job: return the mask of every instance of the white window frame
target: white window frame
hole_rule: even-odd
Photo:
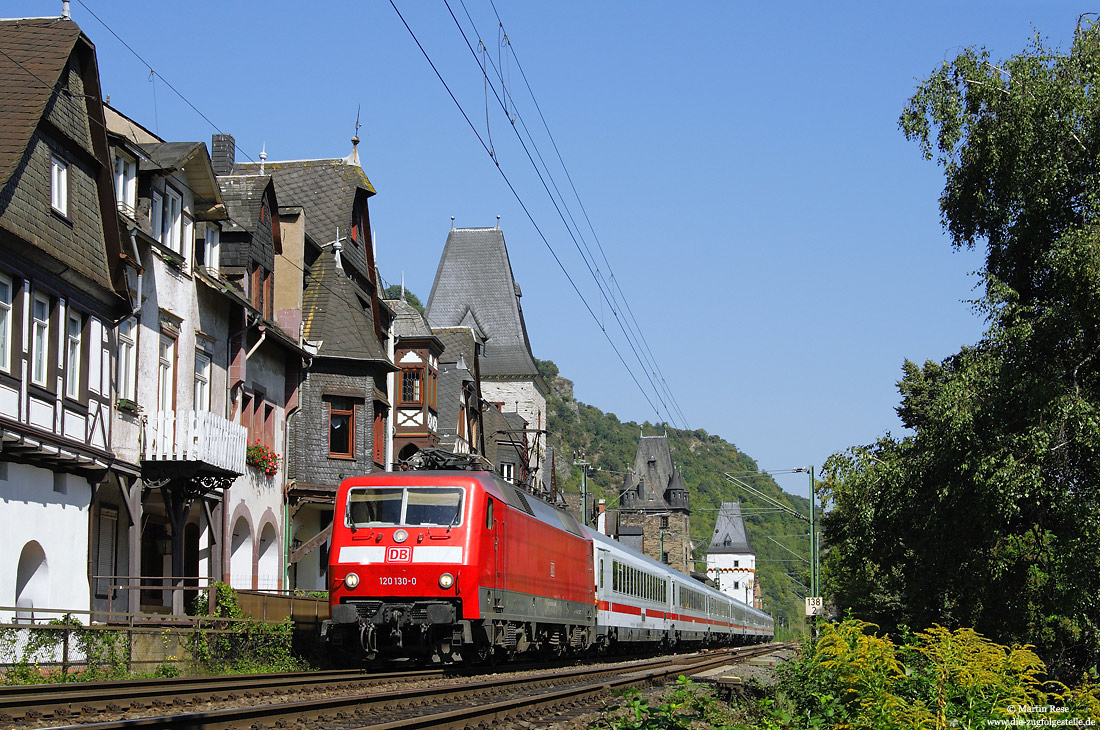
[[[136,403],[136,369],[137,335],[138,327],[136,318],[131,317],[121,322],[118,327],[118,377],[118,397],[126,399]]]
[[[32,298],[31,329],[31,382],[44,388],[48,381],[48,357],[50,318],[50,298],[37,292]],[[44,307],[45,313],[44,318],[40,317],[39,306]]]
[[[173,410],[173,402],[175,387],[175,371],[176,359],[175,352],[177,340],[162,333],[159,344],[158,381],[158,411],[165,412]]]
[[[151,194],[150,222],[152,237],[158,242],[163,243],[164,235],[163,220],[164,222],[164,209],[163,196],[159,191],[153,190]]]
[[[503,479],[509,483],[514,483],[515,479],[515,465],[511,463],[501,463],[501,475]]]
[[[14,294],[14,285],[12,279],[4,274],[0,274],[0,371],[10,372],[11,339],[12,333],[12,310]]]
[[[185,260],[193,256],[195,228],[193,219],[190,214],[184,211],[182,215],[182,242],[179,251]]]
[[[136,175],[137,165],[136,161],[121,152],[116,150],[114,178],[116,194],[116,204],[119,210],[131,217],[134,216],[136,204]]]
[[[68,188],[68,164],[58,156],[52,154],[51,159],[51,204],[54,210],[67,218]]]
[[[182,196],[171,188],[167,186],[164,223],[165,234],[162,243],[176,253],[181,253],[182,229],[182,217],[183,213]]]
[[[195,356],[194,410],[200,412],[208,412],[210,408],[210,383],[212,359],[210,355],[202,351],[196,351]]]
[[[80,395],[81,363],[81,354],[83,319],[79,312],[69,310],[66,319],[66,340],[65,363],[66,367],[65,394],[68,398],[77,399]]]
[[[203,244],[203,266],[216,272],[219,268],[220,246],[220,227],[213,223],[206,223]]]

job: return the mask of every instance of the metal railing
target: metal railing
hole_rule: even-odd
[[[202,411],[158,411],[143,425],[144,431],[142,459],[149,461],[201,461],[221,469],[239,474],[245,473],[246,463],[247,429],[213,413]]]

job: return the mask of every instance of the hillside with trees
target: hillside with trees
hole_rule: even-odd
[[[682,430],[647,422],[620,421],[616,415],[573,399],[572,382],[560,376],[553,361],[539,361],[540,370],[552,389],[547,402],[549,443],[556,450],[555,465],[558,489],[577,494],[581,487],[581,469],[573,466],[574,460],[589,462],[588,492],[606,500],[612,510],[627,471],[633,466],[640,435],[667,435],[674,464],[680,469],[690,493],[692,542],[696,546],[697,570],[705,571],[705,554],[721,502],[741,501],[750,542],[757,554],[757,570],[766,609],[776,617],[778,626],[800,631],[805,624],[803,599],[809,580],[809,535],[808,523],[769,507],[722,477],[724,473],[732,474],[803,515],[809,515],[809,499],[783,492],[771,477],[759,473],[755,461],[719,436],[700,430]]]

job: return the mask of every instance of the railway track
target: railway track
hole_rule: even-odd
[[[226,690],[221,684],[199,690],[207,697],[237,693],[240,706],[194,711],[172,713],[172,705],[164,700],[143,708],[147,716],[125,716],[108,721],[90,723],[88,715],[52,715],[57,721],[80,723],[60,726],[72,730],[120,730],[136,728],[207,728],[211,730],[256,727],[386,730],[401,728],[464,728],[497,721],[543,716],[562,708],[595,703],[616,688],[662,682],[670,677],[700,672],[738,660],[776,651],[781,645],[773,644],[630,662],[625,664],[588,666],[512,672],[505,676],[469,677],[448,681],[438,670],[429,670],[423,677],[409,672],[410,687],[383,690],[370,688],[370,682],[378,683],[380,677],[394,679],[395,674],[343,676],[329,680],[333,686],[310,698],[281,702],[277,693],[310,689],[292,684],[253,684],[251,689]],[[40,728],[47,716],[40,713],[32,718]],[[287,681],[294,675],[283,675],[279,680],[267,675],[270,681]],[[311,687],[324,687],[324,680],[318,679]]]
[[[368,673],[360,670],[196,677],[0,687],[0,726],[45,718],[88,718],[101,714],[170,707],[184,708],[195,704],[255,698],[308,690],[318,692],[349,691],[380,682],[441,678],[456,672],[440,669]]]

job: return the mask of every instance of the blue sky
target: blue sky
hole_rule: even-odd
[[[346,3],[73,0],[72,15],[97,46],[102,84],[113,105],[170,141],[207,140],[216,130],[165,85],[173,86],[221,130],[235,135],[240,155],[256,159],[264,144],[270,160],[345,156],[361,106],[360,157],[378,193],[370,202],[381,275],[426,299],[449,226],[503,225],[535,356],[554,360],[580,399],[627,420],[654,422],[676,410],[672,423],[719,434],[771,471],[822,463],[829,454],[899,430],[896,384],[904,360],[940,359],[977,340],[984,326],[969,305],[984,252],[954,252],[941,230],[937,203],[943,176],[897,129],[897,116],[920,78],[963,46],[985,45],[997,59],[1021,51],[1036,30],[1054,45],[1067,45],[1083,6],[1060,2],[795,3],[495,2],[515,56],[498,55],[500,31],[490,0],[449,0],[476,51],[475,24],[494,62],[500,60],[518,129],[525,123],[565,200],[583,235],[569,235],[443,0],[394,1],[534,218],[534,226],[387,0]],[[577,249],[594,250],[602,281],[614,274],[678,408],[659,400],[610,312]],[[8,17],[57,15],[61,0],[7,0],[1,12]],[[583,205],[583,213],[539,119],[540,108]],[[601,326],[646,388],[648,401],[623,367]],[[804,475],[781,477],[787,491],[806,494]],[[97,15],[149,64],[141,62],[90,14]],[[558,266],[543,237],[570,273],[587,306]]]

